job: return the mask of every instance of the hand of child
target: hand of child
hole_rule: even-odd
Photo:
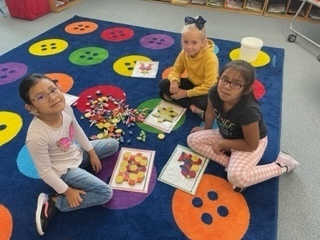
[[[66,192],[64,192],[64,194],[71,208],[77,207],[81,204],[83,200],[80,194],[85,194],[87,193],[82,190],[76,189],[69,187],[68,188]]]
[[[178,89],[178,91],[176,93],[171,95],[171,98],[176,100],[180,99],[188,97],[187,96],[186,90],[182,89]]]
[[[176,94],[178,92],[179,88],[179,83],[176,81],[172,81],[174,82],[171,82],[169,90],[171,94]]]
[[[99,172],[102,168],[101,162],[97,156],[95,155],[96,156],[91,156],[90,159],[91,164],[92,168],[95,173]]]
[[[197,126],[193,128],[192,127],[191,133],[199,131],[204,130],[204,127]]]

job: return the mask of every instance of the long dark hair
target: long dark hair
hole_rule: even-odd
[[[31,101],[29,95],[30,88],[34,86],[39,80],[44,78],[49,80],[56,84],[53,80],[46,76],[42,74],[34,73],[30,73],[32,74],[27,75],[22,81],[19,86],[19,94],[23,101],[27,104],[31,104]]]
[[[255,80],[256,76],[255,70],[253,66],[249,63],[243,60],[233,60],[226,64],[222,69],[220,73],[220,77],[222,75],[224,71],[230,68],[234,69],[240,72],[245,82],[245,85],[243,89],[244,92],[248,90],[253,84]],[[256,99],[252,90],[249,94],[252,95],[253,99],[257,100]]]

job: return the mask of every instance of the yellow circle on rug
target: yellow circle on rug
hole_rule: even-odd
[[[87,21],[81,21],[83,22],[78,22],[72,23],[66,26],[65,29],[66,32],[72,34],[78,35],[90,33],[94,31],[98,28],[98,25],[96,23]]]
[[[62,73],[48,73],[44,75],[48,77],[52,80],[61,88],[62,92],[66,93],[67,92],[71,89],[74,83],[73,78],[70,76],[66,74]]]
[[[172,201],[172,209],[175,221],[182,232],[186,235],[188,239],[213,239],[217,240],[234,239],[242,239],[247,230],[249,225],[250,213],[245,199],[241,193],[234,192],[230,183],[224,179],[219,177],[207,174],[204,174],[202,179],[198,187],[196,195],[192,195],[181,190],[177,189],[174,194]]]
[[[0,146],[1,146],[13,139],[18,133],[20,130],[23,124],[22,119],[18,114],[12,112],[6,111],[0,111]]]
[[[139,55],[128,55],[130,56],[126,56],[119,59],[113,64],[113,67],[114,71],[120,75],[131,77],[136,63],[138,61],[152,61],[151,59],[145,56]]]
[[[5,206],[1,205],[0,206],[0,239],[4,239],[3,240],[7,239],[11,239],[13,227],[13,223],[12,216],[10,212]]]
[[[259,51],[257,59],[254,61],[249,63],[254,67],[261,67],[266,65],[270,62],[270,58],[268,54],[262,51]],[[240,60],[239,55],[240,57],[240,48],[238,48],[233,50],[232,50],[229,55],[229,57],[233,60]]]
[[[34,55],[39,56],[46,56],[53,55],[59,53],[63,51],[68,47],[68,43],[66,41],[59,39],[48,39],[40,41],[36,43],[35,43],[29,47],[29,52]]]

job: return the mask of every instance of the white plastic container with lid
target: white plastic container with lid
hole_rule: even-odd
[[[261,49],[263,45],[263,41],[261,39],[253,37],[246,37],[241,40],[241,45],[239,57],[242,60],[249,62],[253,62],[257,60],[259,52]]]

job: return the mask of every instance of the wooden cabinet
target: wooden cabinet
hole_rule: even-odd
[[[74,5],[80,1],[81,0],[48,0],[49,2],[50,8],[52,13],[53,12],[59,12]]]
[[[295,14],[299,8],[302,2],[301,0],[152,0],[159,2],[165,2],[171,4],[183,5],[187,5],[192,7],[196,7],[198,6],[210,8],[215,8],[219,10],[230,11],[234,11],[247,13],[267,16],[278,17],[283,17],[292,18]],[[304,5],[302,10],[299,14],[298,19],[316,20],[320,20],[320,7],[308,3]]]

